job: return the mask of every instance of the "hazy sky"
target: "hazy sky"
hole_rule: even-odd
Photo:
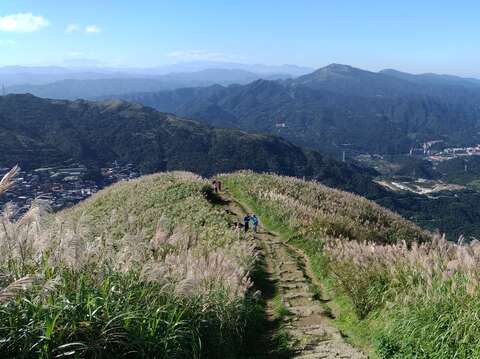
[[[0,0],[0,65],[27,64],[63,64],[80,62],[85,58],[104,65],[127,66],[151,66],[181,61],[206,60],[275,64],[287,63],[319,67],[333,62],[342,63],[373,70],[389,67],[412,72],[443,72],[480,77],[480,1],[412,0],[327,0],[170,0]]]

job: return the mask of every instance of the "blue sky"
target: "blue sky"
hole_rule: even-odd
[[[480,1],[410,0],[397,1],[349,0],[244,0],[240,1],[214,0],[180,0],[176,1],[142,0],[0,0],[0,65],[27,64],[59,64],[74,63],[81,59],[89,59],[104,65],[145,67],[190,60],[207,60],[273,64],[294,64],[320,67],[333,62],[342,63],[373,70],[389,67],[412,72],[441,72],[480,77]]]

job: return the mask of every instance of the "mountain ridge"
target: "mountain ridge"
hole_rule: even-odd
[[[347,143],[352,144],[352,151],[396,154],[407,153],[413,147],[430,140],[442,140],[452,146],[475,144],[479,142],[480,116],[480,88],[468,85],[463,86],[440,83],[435,84],[398,78],[391,75],[357,69],[347,65],[332,64],[300,78],[274,81],[258,80],[245,85],[235,85],[198,88],[189,88],[151,93],[136,93],[120,96],[124,99],[142,103],[162,111],[172,112],[216,126],[237,128],[252,132],[262,132],[280,135],[301,146],[340,155],[344,148],[338,146]]]
[[[150,92],[188,87],[211,86],[215,84],[225,85],[236,84],[246,84],[262,78],[272,80],[289,78],[289,75],[280,73],[260,74],[238,69],[219,69],[212,68],[194,72],[172,73],[161,75],[144,76],[112,73],[98,76],[101,78],[95,78],[96,74],[86,74],[88,79],[68,78],[44,84],[19,84],[6,87],[6,92],[15,94],[30,93],[40,97],[48,98],[73,100],[78,99],[94,99],[108,95],[120,95],[133,92]],[[73,78],[78,75],[73,72]],[[30,76],[25,73],[26,79]]]
[[[94,167],[99,167],[117,160],[135,164],[144,173],[174,170],[188,170],[204,175],[243,169],[249,169],[261,172],[270,172],[316,179],[351,190],[365,186],[365,191],[380,190],[371,180],[374,172],[352,164],[337,162],[314,151],[305,150],[279,137],[263,134],[251,134],[238,130],[215,128],[166,113],[161,113],[151,108],[119,100],[103,102],[55,100],[48,100],[29,95],[8,95],[0,98],[0,136],[2,140],[0,147],[0,163],[4,166],[12,166],[18,163],[23,166],[32,168],[54,164],[69,158],[85,162]]]

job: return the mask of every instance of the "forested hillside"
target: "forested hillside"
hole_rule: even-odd
[[[318,179],[331,185],[364,193],[380,190],[371,180],[374,171],[329,159],[316,152],[302,149],[279,137],[257,134],[250,134],[237,130],[214,128],[138,105],[119,101],[101,102],[47,100],[28,95],[9,95],[0,98],[0,162],[4,167],[19,164],[25,168],[37,168],[41,166],[57,165],[59,161],[71,158],[86,164],[91,168],[97,168],[116,160],[132,163],[144,173],[173,170],[189,170],[202,175],[242,169],[249,169],[261,172],[270,172]]]
[[[397,212],[430,230],[439,230],[453,240],[462,234],[475,237],[480,233],[476,225],[480,217],[476,192],[469,191],[460,193],[456,196],[433,199],[420,195],[391,193],[373,182],[376,171],[348,162],[336,161],[315,151],[303,149],[279,137],[268,135],[246,133],[239,130],[214,128],[138,105],[119,101],[102,102],[46,100],[29,95],[10,95],[0,98],[0,150],[0,165],[7,166],[18,164],[25,169],[56,165],[67,159],[73,159],[87,166],[92,175],[97,175],[99,169],[116,160],[134,164],[143,173],[171,170],[190,170],[202,175],[207,175],[244,169],[249,169],[259,172],[269,172],[317,180],[327,185],[363,195]]]
[[[292,80],[280,81],[269,81],[261,80],[242,86],[237,85],[182,89],[152,93],[140,93],[122,96],[126,99],[148,105],[163,111],[171,112],[217,126],[238,128],[253,132],[261,132],[278,134],[299,145],[330,152],[339,156],[343,150],[352,151],[384,153],[407,153],[412,146],[424,141],[441,139],[451,145],[474,143],[479,140],[478,135],[480,111],[478,104],[480,97],[480,87],[468,80],[442,81],[432,74],[430,82],[413,76],[415,80],[393,76],[388,72],[374,73],[342,65],[332,65]]]

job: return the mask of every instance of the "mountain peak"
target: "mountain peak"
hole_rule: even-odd
[[[326,66],[318,69],[310,74],[305,75],[299,78],[314,80],[323,80],[341,78],[356,76],[364,74],[370,74],[370,72],[368,71],[353,67],[349,65],[333,63]]]
[[[304,85],[312,86],[316,86],[320,83],[323,83],[331,81],[344,81],[364,77],[370,77],[375,75],[374,73],[356,68],[349,65],[333,63],[327,66],[320,68],[315,71],[311,73],[297,78],[293,83]]]
[[[354,71],[359,70],[349,65],[333,63],[331,64],[326,66],[316,71],[321,71],[340,72],[350,72]]]

